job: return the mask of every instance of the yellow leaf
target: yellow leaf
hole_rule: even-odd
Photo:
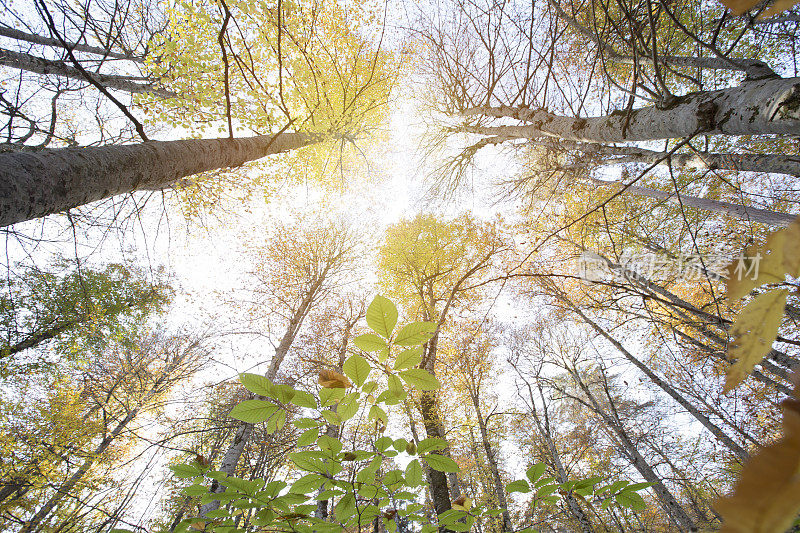
[[[728,297],[731,301],[742,298],[755,288],[767,283],[784,282],[786,274],[796,277],[800,276],[800,217],[787,227],[770,235],[763,247],[751,246],[745,251],[744,258],[734,261],[728,268]]]
[[[347,377],[337,372],[330,370],[322,370],[319,374],[318,383],[324,388],[347,388],[351,386],[351,383]]]
[[[787,290],[774,290],[757,296],[744,308],[736,319],[730,333],[734,339],[728,349],[728,358],[735,362],[728,372],[723,392],[726,393],[736,387],[764,357],[771,349],[779,328],[788,292]]]
[[[757,18],[759,19],[764,19],[789,9],[793,6],[798,3],[798,0],[776,0],[767,10],[760,14]]]
[[[469,511],[472,506],[472,500],[468,497],[462,496],[453,502],[452,508],[458,510]]]
[[[789,528],[800,510],[800,401],[793,399],[784,401],[784,435],[781,440],[760,450],[744,467],[732,495],[719,499],[713,506],[721,514],[724,524],[720,533],[783,533]]]

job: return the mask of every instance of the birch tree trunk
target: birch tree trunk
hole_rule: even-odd
[[[529,382],[525,379],[524,381],[529,393],[531,412],[537,427],[539,434],[545,442],[555,470],[557,483],[565,483],[569,481],[566,470],[561,460],[559,451],[552,433],[547,406],[544,402],[544,395],[542,390],[541,383],[536,383],[539,388],[539,393],[544,405],[543,412],[544,421],[539,415],[537,411],[535,399]],[[580,528],[583,533],[594,533],[595,530],[586,514],[580,506],[572,492],[568,492],[566,497],[570,513],[573,515],[580,525]]]
[[[742,171],[784,174],[800,177],[800,155],[731,153],[684,153],[672,154],[636,147],[549,140],[537,140],[530,143],[555,151],[576,150],[591,156],[609,157],[609,159],[599,161],[600,164],[612,165],[622,163],[636,163],[665,165],[685,169]]]
[[[95,201],[145,188],[158,189],[167,187],[178,179],[206,171],[239,166],[246,162],[305,146],[319,141],[321,137],[300,133],[285,133],[238,139],[195,139],[175,141],[147,141],[139,144],[97,147],[46,149],[35,152],[14,152],[0,153],[0,227],[60,212]]]
[[[484,106],[462,110],[461,115],[467,117],[513,118],[529,124],[510,126],[464,126],[456,128],[457,131],[512,138],[538,139],[542,137],[552,137],[574,141],[604,143],[684,138],[699,134],[748,135],[760,134],[795,135],[800,129],[800,78],[771,78],[743,82],[740,86],[714,91],[698,92],[676,97],[674,103],[664,108],[650,106],[632,110],[628,113],[623,111],[604,116],[583,118],[554,115],[543,109],[502,106],[498,107]]]
[[[30,34],[10,27],[0,25],[0,36],[36,44],[60,48],[64,48],[62,43],[57,39],[34,34]],[[116,52],[102,47],[85,44],[75,43],[67,43],[67,46],[74,51],[94,54],[109,58],[133,61],[139,63],[143,62],[143,58],[124,53]]]
[[[20,52],[0,48],[0,65],[42,75],[53,75],[65,78],[86,81],[86,76],[79,70],[63,61],[46,59]],[[139,77],[104,74],[93,72],[89,74],[94,81],[108,88],[135,94],[142,94],[146,93],[165,98],[175,98],[179,95],[165,89],[157,87],[153,82],[142,82]]]
[[[608,428],[613,431],[621,448],[632,464],[647,482],[653,483],[652,487],[662,507],[674,524],[682,533],[697,530],[691,518],[663,483],[661,479],[638,450],[620,421],[614,413],[607,412],[597,400],[574,368],[569,370],[574,381],[581,389],[587,398],[589,403],[583,402],[602,418]]]
[[[734,453],[740,462],[744,463],[750,457],[745,449],[733,440],[685,398],[654,372],[650,368],[635,357],[619,342],[606,331],[591,319],[570,301],[561,295],[556,296],[564,303],[588,325],[608,341],[630,362],[675,401],[697,420],[724,445]]]
[[[595,185],[617,187],[625,194],[662,200],[672,203],[723,214],[733,218],[775,226],[786,226],[795,220],[796,216],[779,212],[735,204],[727,202],[687,195],[676,192],[668,192],[635,185],[627,185],[621,182],[601,180],[593,177],[587,177],[589,181]]]

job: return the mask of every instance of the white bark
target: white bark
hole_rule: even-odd
[[[57,39],[34,34],[30,34],[10,27],[0,25],[0,36],[36,44],[64,48],[63,44]],[[67,43],[67,47],[74,51],[89,53],[116,59],[128,60],[136,62],[142,62],[143,58],[124,53],[116,52],[101,47],[77,43]]]
[[[634,185],[625,185],[619,182],[606,181],[590,177],[589,180],[594,184],[602,186],[624,187],[623,194],[629,194],[657,199],[690,207],[724,214],[733,218],[775,226],[787,226],[795,220],[796,216],[784,213],[704,198],[682,194],[675,191],[667,192]]]
[[[0,153],[0,227],[60,212],[101,199],[146,188],[165,188],[180,178],[206,171],[239,166],[246,162],[311,144],[320,140],[317,136],[299,133],[284,133],[237,139],[214,139],[170,141],[148,141],[141,144],[95,147],[49,149],[33,152],[14,152]]]
[[[712,135],[752,135],[756,134],[797,135],[800,130],[800,78],[771,78],[744,82],[740,86],[721,90],[699,92],[677,97],[674,104],[667,108],[652,106],[632,110],[630,113],[619,111],[605,116],[584,118],[553,115],[546,110],[504,106],[496,107],[485,106],[462,110],[461,115],[468,117],[514,118],[528,124],[511,126],[459,126],[458,131],[511,138],[538,139],[542,137],[552,137],[573,141],[603,143],[683,138],[699,134]]]
[[[530,143],[556,151],[576,150],[588,155],[613,158],[601,161],[601,164],[636,163],[666,165],[684,169],[741,171],[783,174],[800,177],[800,155],[732,153],[682,153],[672,154],[629,146],[619,146],[551,140],[535,140]]]
[[[61,60],[49,60],[28,54],[0,48],[0,65],[43,75],[53,75],[77,80],[86,81],[86,76],[76,68]],[[177,97],[176,93],[156,87],[153,83],[143,83],[134,81],[134,77],[96,73],[88,73],[93,80],[105,87],[131,93],[149,93],[164,98],[170,98]]]

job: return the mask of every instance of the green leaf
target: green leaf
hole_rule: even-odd
[[[202,485],[194,484],[184,488],[182,491],[185,495],[192,496],[199,496],[204,494],[208,492],[208,488]]]
[[[648,488],[654,485],[654,483],[650,482],[641,482],[643,483],[638,483],[632,484],[626,487],[625,490],[626,492],[631,491],[638,491],[643,489]]]
[[[506,485],[506,489],[508,493],[516,493],[514,492],[527,493],[531,491],[530,486],[526,480],[516,480]]]
[[[354,514],[356,510],[356,503],[354,495],[349,492],[340,498],[335,507],[336,519],[341,522],[344,522]]]
[[[393,444],[393,440],[389,437],[381,437],[375,441],[375,446],[378,451],[383,452],[387,450]]]
[[[542,463],[536,463],[529,468],[526,472],[526,476],[530,481],[531,483],[535,483],[539,479],[546,469],[546,464]]]
[[[268,434],[272,434],[280,430],[284,427],[286,421],[287,413],[285,410],[281,409],[277,412],[277,415],[271,418],[268,422],[266,428]]]
[[[403,400],[406,396],[406,392],[403,386],[401,381],[398,377],[394,375],[390,375],[387,379],[388,385],[388,391],[390,396],[398,400]]]
[[[354,416],[357,412],[359,407],[358,396],[356,395],[348,396],[340,402],[337,407],[337,413],[342,420],[348,420]]]
[[[305,391],[296,391],[294,396],[290,402],[299,407],[304,407],[314,409],[318,406],[317,405],[316,398],[311,394]]]
[[[298,438],[297,442],[297,446],[308,446],[312,444],[317,440],[319,432],[319,428],[313,428],[306,431]]]
[[[385,411],[377,405],[373,405],[370,409],[368,417],[371,420],[377,420],[381,421],[384,425],[388,425],[388,417]]]
[[[423,457],[423,458],[429,466],[435,470],[442,472],[457,472],[460,470],[457,464],[451,458],[436,454],[430,454]]]
[[[311,493],[323,485],[327,480],[324,476],[314,473],[303,476],[293,483],[290,489],[290,491],[294,493],[305,494]]]
[[[330,406],[342,399],[346,393],[346,389],[337,387],[338,388],[324,388],[320,389],[319,393],[319,397],[321,406],[326,407]]]
[[[278,410],[277,406],[269,402],[260,400],[245,400],[234,406],[229,415],[233,418],[249,423],[259,423],[268,419]]]
[[[193,465],[183,464],[169,466],[169,467],[177,478],[188,478],[196,476],[202,474],[201,470],[197,467]]]
[[[322,435],[318,438],[317,442],[321,450],[327,451],[334,455],[340,453],[343,447],[342,442],[337,439],[327,435]]]
[[[410,487],[416,487],[422,484],[422,468],[418,460],[414,459],[407,464],[405,471],[405,476],[406,484]]]
[[[537,489],[536,494],[537,496],[542,497],[547,496],[551,494],[557,490],[559,486],[558,484],[548,484],[550,485],[545,485]]]
[[[441,385],[437,378],[424,369],[411,369],[400,372],[400,377],[408,384],[420,390],[427,391],[435,390],[441,387]]]
[[[355,338],[353,342],[360,349],[366,352],[378,351],[386,348],[387,346],[385,341],[377,335],[373,334],[363,334]]]
[[[371,367],[364,357],[356,354],[348,358],[343,365],[343,372],[357,387],[361,387],[366,381],[371,371]]]
[[[397,322],[398,316],[398,311],[394,303],[381,295],[377,295],[368,307],[366,313],[366,322],[371,329],[388,340]]]
[[[407,346],[413,346],[422,344],[426,342],[432,337],[436,330],[436,324],[429,322],[416,322],[404,326],[398,333],[394,341],[394,345]]]
[[[447,448],[448,444],[446,440],[439,438],[426,438],[419,442],[417,446],[417,453],[421,455],[434,451],[438,451]]]
[[[617,503],[622,506],[628,508],[635,510],[642,510],[646,509],[646,505],[642,497],[637,492],[629,492],[625,491],[615,496]]]
[[[573,489],[578,490],[587,488],[592,487],[596,484],[603,480],[603,476],[595,476],[593,477],[587,478],[583,480],[576,482]]]
[[[269,379],[262,375],[250,373],[244,373],[240,374],[240,381],[245,388],[254,393],[266,397],[273,397],[274,392],[273,389],[273,384]]]
[[[316,420],[311,418],[304,417],[293,420],[293,424],[299,429],[306,429],[318,427],[320,426],[320,422]]]
[[[415,348],[407,349],[399,353],[396,358],[394,365],[394,370],[402,370],[415,367],[422,361],[421,353],[423,348],[417,347]]]
[[[342,422],[341,418],[336,412],[328,410],[324,410],[326,411],[322,411],[322,416],[329,424],[339,426]]]

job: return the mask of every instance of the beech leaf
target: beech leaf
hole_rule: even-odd
[[[736,387],[769,352],[777,335],[784,309],[788,291],[784,290],[773,290],[755,297],[738,315],[731,329],[730,334],[734,339],[729,347],[728,356],[731,361],[735,361],[732,367],[728,370],[723,392],[726,393]]]
[[[720,533],[752,533],[783,532],[789,529],[800,510],[800,401],[793,399],[784,401],[783,425],[784,435],[782,439],[761,449],[745,465],[735,486],[733,494],[715,501],[714,508],[721,514],[724,523]]]

